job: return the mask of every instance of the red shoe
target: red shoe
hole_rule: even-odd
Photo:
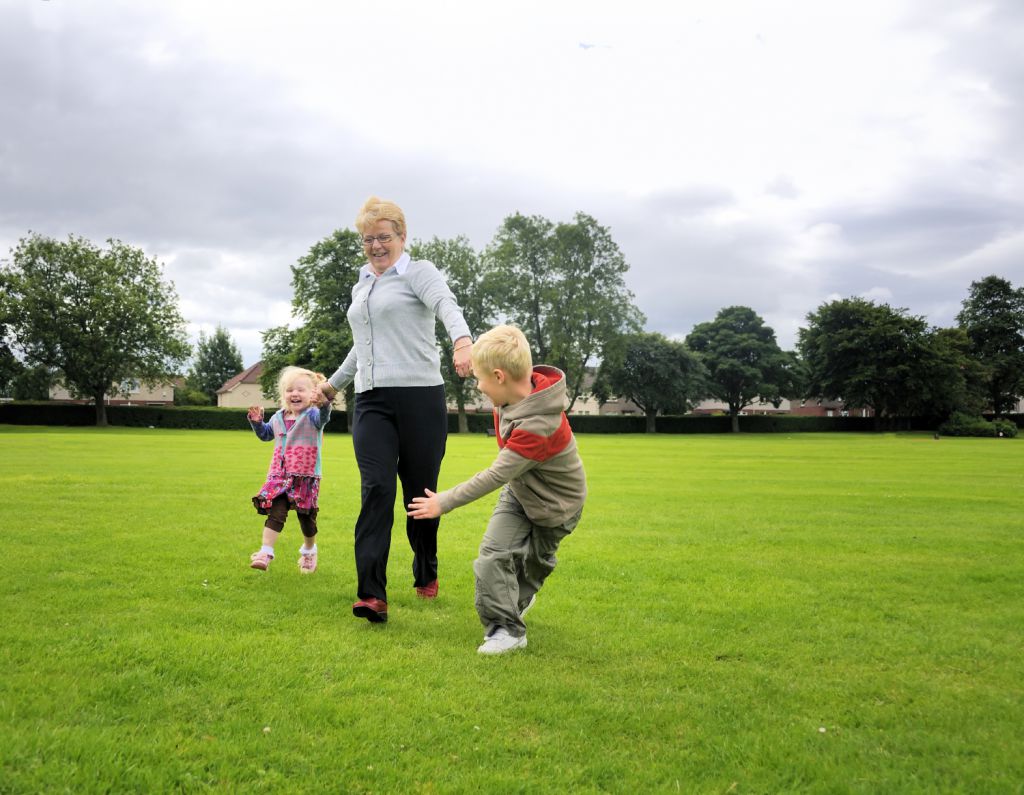
[[[373,623],[383,623],[387,622],[387,603],[382,600],[374,598],[369,598],[364,600],[360,600],[353,604],[352,611],[354,616],[365,618]]]
[[[424,599],[436,599],[438,592],[438,580],[436,579],[424,586],[417,586],[415,589],[418,597]]]

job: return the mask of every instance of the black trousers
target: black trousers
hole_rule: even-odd
[[[447,434],[447,410],[443,385],[424,387],[383,387],[357,394],[352,428],[353,444],[361,478],[361,509],[355,527],[355,554],[359,599],[374,598],[386,601],[387,565],[390,548],[396,493],[396,476],[401,482],[403,508],[415,496],[423,496],[425,488],[436,492],[438,475],[445,450]],[[437,534],[439,519],[417,520],[406,517],[406,532],[413,554],[414,586],[423,586],[437,578]]]

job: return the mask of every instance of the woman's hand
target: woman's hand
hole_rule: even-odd
[[[463,378],[468,377],[472,371],[472,362],[471,355],[472,341],[470,337],[462,337],[454,342],[453,363],[457,374]]]
[[[322,406],[331,401],[332,401],[337,394],[337,390],[333,386],[326,382],[318,385],[318,405]]]

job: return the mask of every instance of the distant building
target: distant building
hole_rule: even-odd
[[[802,416],[843,416],[866,417],[874,416],[873,411],[869,409],[848,409],[842,401],[834,401],[811,399],[782,399],[777,407],[771,402],[756,402],[745,407],[740,411],[740,416],[784,414]],[[728,414],[728,404],[713,400],[704,400],[695,407],[691,413],[697,415]]]
[[[270,396],[265,395],[260,386],[260,377],[263,371],[263,361],[258,361],[253,365],[232,377],[217,390],[217,407],[246,408],[255,405],[259,405],[265,408],[277,408],[278,402],[276,395]]]
[[[121,388],[112,395],[104,395],[103,402],[107,405],[116,406],[123,405],[160,406],[173,405],[174,397],[175,383],[171,382],[149,385],[142,383],[134,379],[122,383]],[[65,387],[58,385],[50,386],[49,395],[51,400],[68,403],[83,404],[92,404],[93,400],[89,398],[72,398],[69,392]]]
[[[745,415],[791,414],[791,401],[783,399],[777,407],[771,402],[758,402],[744,407],[740,414]],[[710,399],[706,399],[695,405],[690,413],[697,415],[710,415],[727,414],[730,410],[726,403]]]

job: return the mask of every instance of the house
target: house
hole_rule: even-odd
[[[821,399],[795,399],[782,399],[777,407],[772,403],[763,401],[747,405],[740,412],[740,416],[759,415],[774,415],[783,414],[801,416],[844,416],[869,417],[874,416],[872,409],[849,409],[840,401],[833,401]],[[728,404],[713,400],[704,400],[692,409],[692,414],[702,415],[728,414]]]
[[[601,405],[591,392],[596,377],[597,369],[593,367],[586,367],[584,374],[581,393],[573,405],[571,414],[576,415],[642,415],[645,413],[634,403],[625,398],[614,397]]]
[[[773,403],[763,401],[745,406],[739,414],[743,415],[753,415],[786,414],[793,413],[791,409],[792,405],[791,400],[783,399],[777,408]],[[727,403],[711,399],[705,399],[692,408],[691,413],[695,415],[715,415],[726,414],[730,411]]]
[[[150,385],[142,383],[134,378],[121,384],[121,388],[115,391],[114,395],[104,395],[103,401],[105,405],[116,406],[162,406],[173,405],[175,385],[173,381]],[[63,385],[52,385],[49,390],[49,400],[67,403],[84,404],[92,404],[93,400],[89,398],[72,398],[70,393]]]
[[[270,396],[265,395],[260,386],[260,377],[263,371],[263,361],[258,361],[253,365],[232,377],[217,390],[217,407],[246,408],[258,404],[264,408],[277,408],[278,402],[276,395]]]

